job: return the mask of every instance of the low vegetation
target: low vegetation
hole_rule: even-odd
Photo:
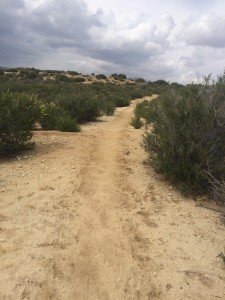
[[[41,125],[42,129],[47,130],[58,130],[62,131],[75,132],[80,131],[80,127],[75,119],[61,107],[53,102],[49,103],[43,104],[41,106],[41,115],[39,120]]]
[[[224,95],[225,89],[225,76],[221,76],[217,82],[211,82],[209,76],[203,84],[172,88],[168,90],[157,99],[149,103],[145,102],[137,106],[136,112],[136,116],[145,118],[147,123],[153,123],[153,128],[152,132],[146,134],[144,140],[144,146],[149,155],[149,162],[157,171],[164,174],[166,178],[175,183],[184,191],[203,194],[210,194],[218,200],[225,202],[225,185],[224,181],[225,175],[225,103]]]
[[[95,75],[83,75],[75,71],[70,71],[42,70],[31,68],[14,68],[0,71],[0,95],[1,101],[0,124],[1,128],[0,145],[0,155],[5,155],[33,147],[32,136],[32,132],[35,128],[35,123],[39,122],[43,130],[80,131],[80,124],[89,121],[93,121],[104,114],[109,115],[113,115],[116,107],[129,106],[131,100],[137,97],[142,97],[151,94],[151,86],[147,84],[143,85],[138,83],[130,84],[130,81],[126,80],[126,75],[122,74],[117,75],[118,79],[116,83],[103,74]]]
[[[6,92],[0,94],[0,155],[6,155],[18,152],[25,149],[29,149],[33,148],[34,144],[32,141],[32,131],[35,127],[35,122],[39,119],[40,115],[40,104],[36,96],[23,93],[18,93]]]
[[[140,118],[139,116],[134,116],[131,121],[131,125],[136,129],[140,129],[144,124],[144,123]]]

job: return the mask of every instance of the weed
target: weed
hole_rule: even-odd
[[[132,118],[131,125],[136,129],[140,129],[144,124],[144,123],[140,118],[140,117],[135,116]]]

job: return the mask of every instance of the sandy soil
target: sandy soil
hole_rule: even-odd
[[[215,208],[211,209],[205,208],[205,202],[184,198],[160,176],[143,164],[146,155],[140,145],[144,129],[136,130],[129,125],[136,100],[131,107],[118,109],[114,117],[103,117],[100,121],[83,126],[82,133],[36,132],[35,137],[37,144],[36,150],[24,153],[21,157],[0,161],[0,299],[24,300],[71,299],[81,300],[171,299],[211,299],[225,299],[225,265],[218,255],[225,247],[224,213]]]

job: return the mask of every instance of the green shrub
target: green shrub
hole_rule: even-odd
[[[85,78],[81,77],[75,77],[74,79],[73,77],[73,82],[78,82],[79,83],[84,82],[87,80]]]
[[[27,77],[30,79],[36,79],[37,78],[39,73],[36,71],[29,71],[31,72],[27,73]]]
[[[110,76],[116,80],[118,80],[119,79],[118,74],[114,73]]]
[[[132,118],[131,125],[136,129],[140,129],[144,124],[142,120],[141,121],[140,117],[135,116]]]
[[[137,78],[136,77],[135,82],[140,83],[146,83],[146,81],[142,78]]]
[[[11,68],[5,71],[10,72],[17,73],[18,71],[18,69],[16,68]]]
[[[183,188],[197,192],[205,192],[210,190],[211,186],[206,173],[208,172],[219,181],[225,177],[225,166],[224,162],[225,156],[225,112],[224,87],[217,84],[212,85],[207,82],[203,85],[193,85],[180,89],[172,90],[172,89],[155,101],[151,108],[151,122],[155,125],[152,134],[146,134],[144,141],[145,148],[149,154],[150,161],[157,171],[164,173],[168,179],[178,183]]]
[[[128,77],[124,74],[120,74],[117,76],[121,79],[122,79],[126,80],[127,78]]]
[[[71,78],[66,76],[67,75],[61,74],[57,75],[56,75],[55,79],[56,81],[67,82],[73,82],[74,79]]]
[[[155,104],[156,100],[155,99],[150,101],[145,100],[142,102],[137,104],[134,112],[135,114],[135,116],[140,117],[146,120],[146,123],[153,122],[154,117],[155,113]]]
[[[42,129],[47,130],[56,130],[72,132],[80,131],[80,128],[75,119],[74,119],[61,107],[53,102],[48,103],[44,104],[41,107],[41,112],[40,123],[42,127]]]
[[[103,74],[98,74],[100,75],[96,75],[96,78],[100,80],[101,79],[106,80],[108,78]]]
[[[116,108],[113,102],[107,101],[106,100],[103,104],[103,113],[107,115],[108,116],[113,115],[115,111],[115,107]]]
[[[67,71],[66,74],[71,75],[76,75],[74,76],[79,75],[81,74],[75,71]]]
[[[58,130],[66,132],[79,132],[81,129],[79,125],[77,124],[76,120],[72,119],[69,115],[65,115],[65,116],[60,117],[57,122],[56,127]]]
[[[40,123],[42,127],[43,130],[52,130],[57,129],[57,123],[61,116],[65,114],[65,113],[62,108],[57,105],[53,102],[49,102],[51,103],[43,104],[41,107],[41,112]]]
[[[0,155],[6,155],[14,153],[28,148],[32,148],[35,144],[31,142],[32,136],[32,130],[34,129],[36,121],[39,119],[40,113],[40,105],[38,100],[36,96],[31,95],[23,93],[16,93],[8,92],[6,93],[0,93]]]
[[[126,98],[128,97],[122,96],[117,96],[119,97],[115,97],[114,102],[117,107],[122,107],[129,106],[130,104],[130,99]]]
[[[132,99],[139,99],[143,97],[142,93],[140,91],[136,91],[132,93]]]
[[[82,92],[72,95],[69,97],[60,100],[60,103],[63,108],[67,111],[68,111],[72,118],[77,120],[80,124],[81,123],[94,120],[98,117],[102,115],[102,106],[101,102],[96,96],[92,95],[87,91],[82,91]]]
[[[124,74],[118,74],[114,73],[110,76],[116,80],[120,80],[123,81],[127,79],[127,76]]]

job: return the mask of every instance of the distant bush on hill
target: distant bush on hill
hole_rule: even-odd
[[[56,75],[55,80],[57,81],[68,82],[72,82],[73,80],[74,79],[70,78],[63,74],[58,74],[60,75]]]
[[[73,75],[76,76],[81,74],[75,71],[67,71],[66,74],[71,75]]]
[[[137,78],[136,77],[135,82],[140,83],[145,83],[146,81],[142,78]]]
[[[103,74],[98,74],[100,75],[96,75],[96,78],[100,80],[102,79],[105,80],[108,78]]]
[[[86,81],[85,78],[81,77],[75,77],[74,79],[73,77],[73,82],[76,82],[81,83]]]
[[[116,80],[126,80],[127,78],[128,77],[124,74],[118,74],[114,73],[110,76]]]

